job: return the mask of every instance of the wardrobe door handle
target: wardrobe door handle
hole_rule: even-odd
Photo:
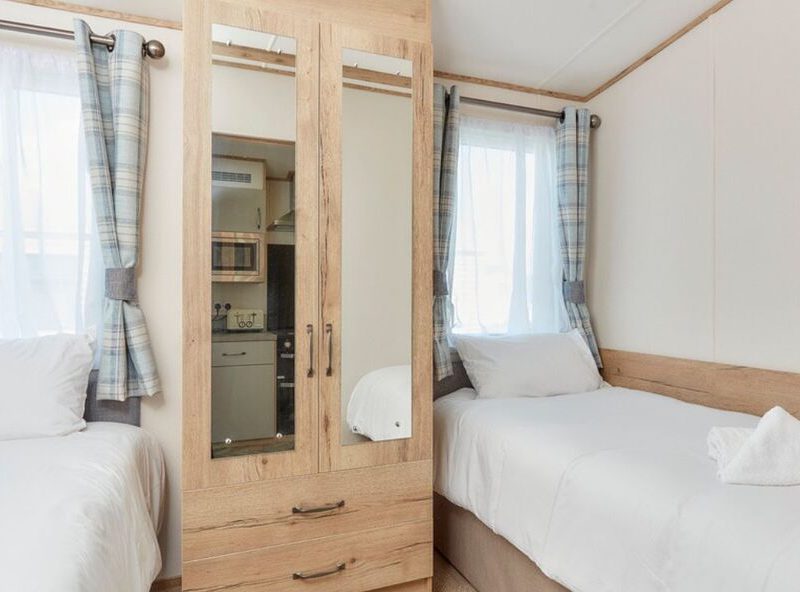
[[[257,209],[257,229],[260,230],[262,226],[262,212],[260,207],[258,208]]]
[[[346,570],[346,564],[343,562],[339,562],[334,567],[324,570],[312,572],[296,572],[291,576],[296,580],[307,580],[319,578],[336,574]]]
[[[307,377],[314,377],[314,364],[313,331],[313,325],[307,324],[306,330],[308,338],[309,346],[309,364],[307,372]]]
[[[246,352],[231,353],[225,352],[221,354],[224,357],[234,357],[245,356]]]
[[[333,372],[333,331],[332,324],[328,323],[325,327],[326,337],[327,335],[328,360],[328,364],[326,370],[326,376],[332,376]]]
[[[292,514],[309,514],[325,512],[335,510],[345,506],[345,500],[339,500],[339,501],[329,504],[313,507],[306,508],[301,506],[296,506],[292,508]]]

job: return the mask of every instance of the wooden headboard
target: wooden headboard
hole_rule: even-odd
[[[760,416],[777,404],[800,419],[800,374],[768,370],[608,349],[602,349],[601,354],[604,363],[603,378],[612,385],[656,393],[688,402],[721,409],[743,412]],[[471,384],[456,353],[453,353],[454,376],[434,384],[434,399]]]
[[[800,418],[800,374],[645,354],[607,349],[602,349],[601,354],[604,365],[603,378],[612,385],[657,393],[685,401],[716,408],[748,413],[760,416],[773,407],[778,405]]]

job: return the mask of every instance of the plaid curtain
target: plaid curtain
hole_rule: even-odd
[[[138,253],[139,216],[147,148],[149,73],[142,51],[143,37],[130,31],[114,31],[115,45],[113,51],[99,44],[93,46],[90,40],[91,31],[85,21],[75,20],[74,25],[83,124],[97,224],[105,268],[105,291],[102,345],[96,398],[121,401],[133,396],[152,396],[161,390],[143,314],[138,305],[135,271]]]
[[[602,364],[585,297],[584,280],[588,190],[588,166],[590,123],[589,110],[566,107],[563,121],[558,125],[556,134],[557,152],[557,179],[558,209],[563,275],[563,298],[571,327],[580,330],[594,356],[599,368]]]
[[[459,95],[457,87],[451,87],[449,94],[443,85],[436,84],[434,88],[434,181],[433,185],[434,231],[434,299],[433,303],[434,347],[434,374],[437,381],[453,375],[448,337],[452,322],[452,304],[448,294],[452,278],[448,274],[453,255],[454,224],[457,186],[457,169],[459,145]]]

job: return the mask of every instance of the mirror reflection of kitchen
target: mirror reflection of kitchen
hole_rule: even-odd
[[[294,232],[295,115],[294,40],[257,32],[213,25],[212,108],[212,304],[210,321],[212,325],[212,458],[292,450],[294,446],[294,324],[294,289],[295,285]]]
[[[343,73],[342,112],[342,217],[341,442],[346,445],[364,442],[402,439],[412,437],[412,310],[412,199],[413,114],[411,95],[412,63],[408,60],[348,49],[342,52]]]

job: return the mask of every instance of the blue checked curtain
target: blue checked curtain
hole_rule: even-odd
[[[571,327],[580,330],[595,358],[599,368],[602,364],[585,297],[584,280],[588,190],[588,169],[590,122],[589,110],[566,107],[563,121],[558,126],[556,130],[558,215],[560,231],[563,278],[563,299]]]
[[[448,270],[452,269],[454,226],[457,184],[457,169],[459,146],[459,96],[457,87],[453,86],[448,93],[444,86],[436,84],[434,88],[434,181],[433,185],[434,231],[434,299],[433,303],[434,345],[434,374],[437,381],[453,375],[448,338],[452,322],[452,303],[448,292],[453,279],[448,276]]]
[[[142,54],[143,37],[130,31],[116,31],[114,51],[90,42],[91,31],[85,21],[75,20],[75,36],[83,128],[85,136],[95,213],[105,269],[105,290],[102,345],[96,398],[122,401],[132,396],[152,396],[161,390],[143,313],[139,308],[136,289],[136,267],[138,252],[139,218],[147,145],[149,86],[148,67]]]

